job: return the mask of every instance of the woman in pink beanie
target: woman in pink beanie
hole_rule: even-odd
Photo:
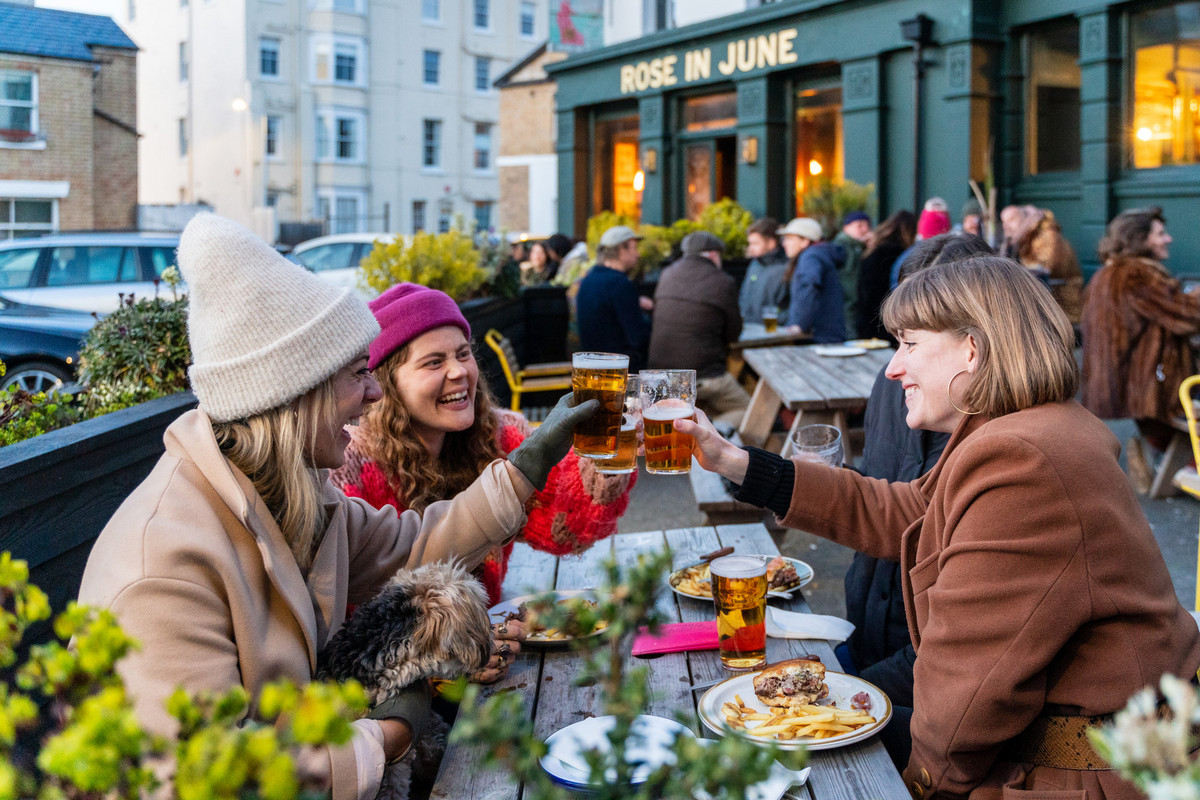
[[[353,433],[344,467],[331,476],[348,496],[363,498],[376,507],[387,505],[420,511],[430,503],[451,498],[471,484],[489,462],[514,450],[530,432],[529,422],[520,414],[497,407],[480,375],[470,342],[470,326],[453,300],[444,293],[407,282],[391,288],[369,304],[382,330],[371,345],[369,363],[384,393],[381,401],[370,407]],[[597,474],[590,461],[570,453],[551,471],[544,490],[535,492],[522,538],[534,548],[559,555],[581,552],[616,531],[616,522],[626,509],[633,476]],[[512,544],[495,550],[482,566],[480,576],[493,604],[498,602]]]
[[[951,231],[951,222],[947,205],[941,197],[934,197],[927,200],[919,217],[917,228],[918,239],[928,239]]]

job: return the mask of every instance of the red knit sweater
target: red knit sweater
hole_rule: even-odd
[[[582,552],[598,541],[616,533],[617,521],[627,508],[629,491],[636,482],[636,474],[610,476],[596,472],[591,461],[577,457],[573,451],[551,470],[544,490],[534,493],[529,502],[527,523],[521,534],[523,540],[535,548],[559,556]],[[348,496],[361,498],[377,508],[392,504],[399,513],[407,508],[407,502],[388,481],[377,463],[364,457],[360,450],[356,431],[352,429],[352,442],[345,452],[345,465],[331,474],[331,480]],[[498,604],[512,546],[510,542],[506,547],[494,549],[475,574],[486,588],[491,605]],[[497,444],[505,454],[511,453],[531,431],[526,418],[515,412],[497,409]]]

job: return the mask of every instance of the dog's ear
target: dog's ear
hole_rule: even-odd
[[[486,596],[480,583],[459,566],[447,564],[430,564],[413,571],[414,584],[411,588],[411,602],[419,610],[420,620],[413,633],[412,650],[417,653],[436,654],[436,658],[447,665],[460,665],[465,674],[482,669],[490,657],[492,644],[491,624],[487,614]]]

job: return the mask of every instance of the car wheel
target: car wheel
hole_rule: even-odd
[[[14,385],[32,394],[40,392],[50,392],[61,388],[64,384],[72,381],[73,377],[70,372],[60,365],[44,362],[31,362],[9,369],[5,375],[0,378],[0,390],[5,390]]]

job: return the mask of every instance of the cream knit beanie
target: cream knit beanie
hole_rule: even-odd
[[[218,423],[245,418],[284,405],[323,382],[365,350],[381,329],[366,304],[352,290],[335,288],[285,258],[245,228],[225,218],[207,213],[192,218],[181,236],[177,259],[189,296],[188,329],[193,361],[188,374],[200,408]]]

